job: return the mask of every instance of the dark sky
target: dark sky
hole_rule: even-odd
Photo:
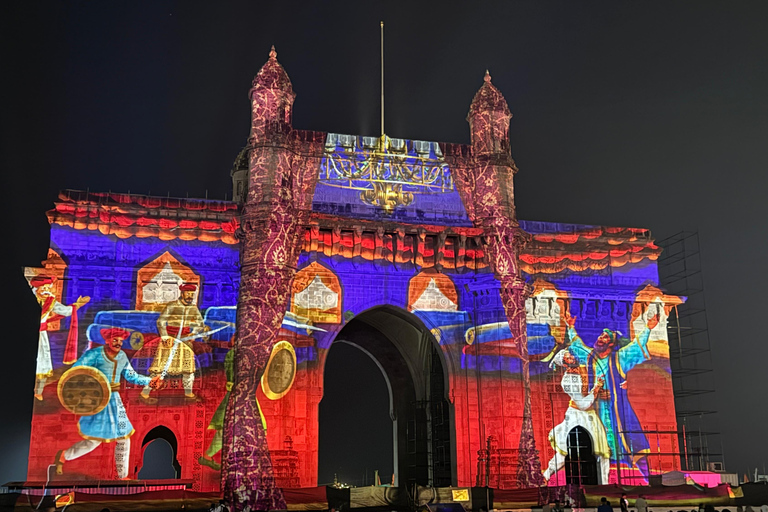
[[[3,2],[0,13],[3,110],[0,159],[3,199],[5,323],[0,387],[5,403],[0,422],[0,482],[25,478],[39,309],[21,274],[22,265],[37,265],[46,255],[49,230],[45,214],[62,188],[143,193],[219,197],[231,192],[229,173],[233,159],[248,135],[248,86],[274,44],[297,93],[293,125],[300,129],[378,135],[378,21],[386,21],[387,129],[389,136],[468,143],[467,109],[487,67],[512,109],[512,148],[520,170],[516,180],[516,201],[521,219],[648,227],[660,239],[684,229],[699,229],[717,390],[711,406],[719,410],[728,470],[741,473],[768,460],[766,381],[768,342],[764,339],[768,256],[766,184],[768,125],[768,3],[763,1],[525,2],[306,2],[152,2]]]

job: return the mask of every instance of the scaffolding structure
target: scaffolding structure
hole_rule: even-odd
[[[700,247],[698,232],[684,231],[657,242],[663,249],[658,264],[661,285],[667,293],[687,297],[686,302],[674,308],[669,317],[668,323],[670,362],[675,399],[681,466],[683,470],[696,471],[724,471],[724,460],[717,411],[713,408],[715,384],[705,302]]]

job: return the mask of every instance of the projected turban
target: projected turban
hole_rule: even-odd
[[[187,291],[196,291],[197,287],[195,284],[187,283],[186,283],[179,286],[180,291],[184,292]]]
[[[41,275],[33,277],[30,281],[31,286],[35,288],[39,287],[43,285],[52,283],[54,281],[54,277]]]
[[[618,341],[618,337],[622,335],[623,334],[619,331],[615,331],[605,328],[607,329],[603,329],[603,332],[609,336],[612,344],[616,344]]]
[[[564,360],[565,355],[568,351],[568,349],[563,349],[555,355],[550,363],[550,368],[554,368],[555,366],[559,366],[563,367],[567,365]]]
[[[571,368],[578,365],[578,362],[574,363],[573,360],[568,364],[564,359],[566,354],[573,355],[571,351],[567,347],[558,352],[552,359],[549,365],[550,368],[554,368],[556,366]]]
[[[120,339],[125,339],[130,336],[130,332],[126,330],[118,328],[105,328],[100,330],[100,333],[105,341],[107,342],[115,338]]]

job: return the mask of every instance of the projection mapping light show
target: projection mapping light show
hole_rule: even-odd
[[[178,476],[197,491],[220,491],[238,508],[286,508],[284,490],[318,486],[318,408],[323,396],[324,364],[336,341],[355,345],[376,360],[390,385],[396,485],[489,486],[500,489],[577,484],[646,484],[650,475],[680,469],[666,327],[671,311],[686,300],[660,290],[656,261],[660,253],[648,230],[515,220],[512,178],[517,169],[509,154],[509,108],[487,75],[469,110],[472,146],[390,138],[304,132],[290,127],[293,87],[273,53],[253,82],[251,139],[234,164],[234,202],[63,191],[50,212],[50,249],[42,267],[24,269],[41,310],[28,480],[45,482],[50,464],[55,466],[53,481],[138,480],[150,442],[163,438],[173,447]]]

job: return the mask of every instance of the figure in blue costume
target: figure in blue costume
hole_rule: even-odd
[[[60,450],[55,457],[56,472],[61,475],[64,462],[76,459],[94,450],[102,443],[115,443],[115,462],[117,478],[124,479],[128,477],[130,445],[130,438],[135,431],[127,416],[119,391],[122,378],[135,385],[157,387],[161,381],[159,377],[152,378],[138,374],[132,367],[126,354],[121,350],[123,342],[130,334],[127,330],[114,328],[100,330],[106,345],[88,350],[76,361],[73,367],[84,366],[95,368],[104,374],[112,389],[109,401],[105,408],[96,414],[81,417],[78,423],[79,433],[84,439],[76,443],[66,450]]]
[[[592,388],[601,377],[605,383],[595,402],[596,410],[604,426],[612,454],[611,459],[615,464],[638,469],[646,478],[649,474],[647,456],[650,451],[650,446],[637,417],[629,401],[626,388],[626,375],[634,367],[650,359],[647,345],[651,331],[659,322],[658,314],[649,319],[644,329],[626,346],[620,347],[619,338],[620,332],[608,329],[604,329],[591,348],[584,344],[574,328],[576,319],[566,312],[566,321],[568,325],[567,336],[571,352],[580,364],[586,365],[588,376],[588,390]]]

